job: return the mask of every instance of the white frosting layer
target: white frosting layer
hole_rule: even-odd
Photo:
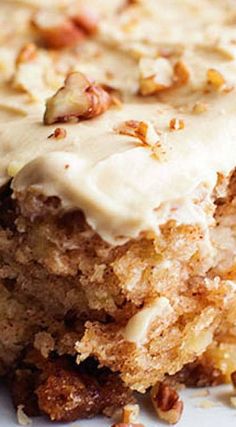
[[[14,58],[19,47],[19,36],[14,41],[14,31],[8,51],[0,47],[0,63],[2,79],[0,90],[0,183],[4,185],[9,179],[9,175],[15,175],[13,186],[15,192],[23,192],[30,188],[35,188],[47,196],[58,195],[64,209],[82,209],[89,224],[107,241],[114,244],[121,243],[126,239],[138,236],[141,231],[156,230],[159,223],[163,222],[163,206],[167,207],[166,218],[179,218],[178,211],[186,222],[197,222],[201,215],[197,216],[193,200],[196,189],[203,185],[209,194],[215,185],[218,171],[227,175],[236,165],[236,95],[233,86],[236,82],[236,61],[234,55],[234,45],[231,40],[236,33],[231,23],[235,10],[228,0],[223,6],[221,2],[200,1],[205,8],[201,19],[202,9],[196,6],[193,0],[174,2],[161,0],[157,2],[148,0],[145,7],[153,11],[153,17],[149,14],[150,29],[155,27],[157,12],[163,15],[163,23],[158,17],[160,37],[155,45],[156,32],[150,30],[149,39],[141,40],[146,17],[143,13],[143,6],[131,8],[119,15],[101,21],[101,34],[93,41],[86,41],[83,46],[71,53],[60,52],[56,57],[46,51],[41,51],[42,58],[27,71],[27,64],[20,75],[14,75],[16,89],[7,81],[14,71]],[[123,93],[124,103],[120,108],[114,106],[100,117],[70,125],[44,126],[42,120],[46,98],[61,86],[67,71],[72,68],[81,71],[103,83],[109,84],[119,89]],[[190,72],[190,81],[186,87],[148,98],[137,96],[139,69],[137,56],[155,56],[162,45],[175,50],[180,41],[184,46],[179,54],[175,53],[171,61],[175,62],[175,55],[186,64]],[[150,122],[160,134],[160,157],[153,156],[152,147],[141,145],[137,138],[118,134],[117,127],[126,120],[137,120]],[[225,78],[227,91],[206,90],[206,75],[209,68],[218,69]],[[47,139],[57,126],[66,129],[67,135],[63,140]],[[168,129],[171,118],[183,119],[185,128],[176,132]],[[192,112],[197,102],[208,106],[200,115]],[[182,31],[192,25],[192,35],[190,42]],[[170,31],[165,25],[170,18],[177,31]],[[136,15],[134,29],[127,29],[127,25]],[[33,38],[28,30],[22,34],[22,40]],[[24,93],[19,90],[22,75],[29,77],[23,81]],[[183,207],[188,205],[192,205],[185,214]],[[165,12],[165,6],[171,11],[170,15]],[[0,9],[5,10],[0,1]],[[101,12],[104,7],[101,1]]]

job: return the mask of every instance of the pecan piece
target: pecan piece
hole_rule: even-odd
[[[111,104],[111,97],[100,85],[92,83],[86,76],[78,72],[70,73],[65,81],[65,85],[55,93],[56,94],[47,101],[45,114],[44,117],[44,124],[49,125],[55,123],[62,122],[77,121],[85,119],[89,119],[102,114],[108,109]]]
[[[72,19],[67,17],[62,14],[50,13],[51,12],[39,11],[34,17],[32,21],[33,27],[35,28],[46,47],[54,49],[60,49],[72,46],[76,43],[82,41],[84,38],[84,32],[74,23]]]
[[[213,69],[208,69],[207,74],[207,82],[208,84],[212,89],[217,91],[218,90],[222,89],[222,87],[224,87],[226,82],[225,81],[224,77],[218,70],[211,68]]]
[[[174,67],[174,86],[177,87],[185,85],[188,83],[190,76],[189,70],[188,69],[184,62],[180,61],[177,61]]]
[[[174,118],[170,120],[169,125],[170,130],[174,131],[179,130],[180,130],[184,129],[185,125],[184,121],[181,119]]]
[[[33,43],[26,43],[28,44],[24,45],[18,54],[18,55],[16,59],[16,66],[20,65],[19,64],[31,61],[35,59],[37,54],[37,49],[35,44]]]
[[[156,94],[171,87],[173,84],[173,69],[171,64],[169,60],[165,58],[159,58],[155,59],[149,58],[142,58],[139,63],[140,75],[140,84],[139,91],[142,96],[148,96]]]
[[[83,7],[79,12],[79,13],[73,16],[72,19],[75,25],[87,35],[90,36],[96,33],[98,28],[99,17],[98,16],[91,8]]]
[[[139,139],[143,144],[148,144],[146,145],[154,146],[159,140],[160,139],[154,127],[151,123],[142,121],[132,120],[127,120],[129,121],[122,122],[116,129],[119,134],[135,137]]]
[[[162,420],[166,421],[170,424],[176,424],[180,420],[183,410],[183,402],[179,399],[179,395],[175,389],[164,383],[158,383],[151,389],[151,397],[153,405],[158,417]]]

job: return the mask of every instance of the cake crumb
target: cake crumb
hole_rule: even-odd
[[[19,425],[23,426],[27,426],[32,425],[32,420],[25,414],[24,409],[24,405],[19,405],[17,408],[17,418]]]

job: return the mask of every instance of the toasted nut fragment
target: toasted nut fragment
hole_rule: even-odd
[[[72,18],[74,24],[86,34],[88,35],[92,35],[96,33],[97,32],[99,19],[98,15],[90,8],[83,7],[78,14],[74,15]]]
[[[181,61],[179,61],[175,64],[174,69],[174,78],[175,86],[181,86],[187,84],[189,80],[190,76],[190,75],[189,71],[186,65]]]
[[[168,59],[164,58],[153,59],[151,58],[142,58],[139,63],[140,73],[140,94],[144,96],[152,95],[171,87],[173,83],[173,69],[171,64]]]
[[[67,133],[65,129],[63,128],[56,128],[53,133],[48,136],[48,140],[49,139],[53,138],[57,140],[64,139],[66,137]]]
[[[35,44],[33,43],[27,43],[25,46],[24,45],[18,54],[18,55],[16,59],[16,66],[20,65],[19,64],[31,61],[35,59],[37,54],[37,49]]]
[[[179,396],[175,389],[164,383],[158,383],[151,389],[151,397],[154,408],[159,418],[171,424],[176,424],[180,420],[183,410],[183,402],[179,398]]]
[[[80,121],[78,120],[89,119],[102,114],[108,109],[111,103],[111,97],[101,86],[90,82],[86,76],[78,72],[70,73],[65,81],[65,85],[55,93],[56,94],[47,101],[45,114],[44,117],[44,123],[48,125],[59,122]]]
[[[34,17],[32,23],[34,27],[38,32],[40,37],[45,44],[48,48],[59,49],[68,47],[72,46],[76,43],[84,39],[84,33],[80,29],[71,19],[66,17],[62,14],[51,13],[49,12],[39,11]]]
[[[170,129],[176,131],[176,130],[180,130],[184,129],[185,125],[184,121],[182,119],[178,119],[175,118],[171,119],[169,125]]]
[[[208,109],[208,105],[206,103],[202,102],[196,102],[196,103],[193,107],[192,111],[196,114],[200,114],[206,112]]]
[[[129,423],[134,423],[137,419],[139,415],[140,410],[139,405],[135,404],[130,404],[125,406],[124,405],[123,412],[123,422],[126,423],[131,424]]]
[[[214,69],[209,69],[207,72],[207,83],[215,90],[220,90],[225,84],[226,83],[224,78],[222,74],[218,71]]]
[[[121,123],[121,124],[117,129],[118,133],[123,134],[121,135],[126,135],[135,137],[139,139],[145,144],[152,146],[154,146],[159,140],[159,136],[155,130],[152,124],[148,122],[132,120],[131,120]]]

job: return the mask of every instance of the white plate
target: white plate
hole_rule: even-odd
[[[232,427],[236,426],[236,409],[230,407],[230,402],[229,398],[232,393],[232,386],[223,386],[209,390],[209,395],[204,397],[199,389],[191,390],[184,390],[181,394],[184,400],[185,407],[183,416],[177,427]],[[61,427],[65,426],[76,427],[111,427],[112,421],[99,417],[95,419],[87,421],[77,421],[71,424],[53,424],[42,418],[33,418],[32,427]],[[18,426],[15,414],[11,405],[10,400],[4,391],[0,389],[0,427],[14,427]],[[142,398],[140,421],[147,427],[157,427],[165,424],[158,422],[147,398]],[[212,406],[207,408],[202,408],[204,401],[206,406]]]

